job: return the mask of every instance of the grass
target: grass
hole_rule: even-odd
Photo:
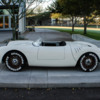
[[[83,34],[83,30],[81,29],[75,29],[75,31],[73,33],[71,29],[67,29],[59,28],[48,28],[51,29],[56,30],[62,32],[67,32],[71,34],[78,34],[86,36],[97,40],[100,40],[100,31],[94,30],[87,30],[87,34],[85,35]]]
[[[96,27],[100,28],[100,25],[89,25],[86,27],[91,28],[98,28]],[[82,26],[76,26],[79,27],[84,27],[84,25],[80,25]]]

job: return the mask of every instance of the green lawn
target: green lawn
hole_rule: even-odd
[[[89,25],[86,27],[91,28],[98,28],[96,27],[100,28],[100,25]],[[76,26],[79,27],[84,27],[84,25],[80,25],[82,26]]]
[[[73,33],[71,29],[67,29],[59,28],[51,28],[49,29],[57,30],[63,32],[67,32],[71,34],[80,34],[94,39],[99,40],[100,40],[100,31],[92,30],[88,30],[86,35],[83,34],[83,30],[81,29],[75,29],[75,31]]]

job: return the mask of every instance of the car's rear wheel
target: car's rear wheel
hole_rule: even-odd
[[[98,59],[96,55],[92,53],[87,53],[89,54],[84,54],[81,58],[79,63],[82,70],[85,71],[91,72],[92,71],[96,69],[98,65]]]
[[[24,58],[20,53],[16,52],[12,52],[8,53],[5,59],[5,64],[9,70],[14,71],[18,71],[22,69],[24,64]]]

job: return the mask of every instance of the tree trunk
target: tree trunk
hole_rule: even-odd
[[[74,32],[74,25],[75,27],[74,20],[74,16],[72,16],[72,32]]]
[[[16,40],[16,30],[15,26],[16,28],[15,17],[15,12],[14,5],[12,11],[13,14],[12,19],[13,25],[12,29],[13,27],[13,40]]]
[[[18,31],[16,31],[16,40],[20,39],[18,37]]]
[[[13,16],[13,40],[16,40],[16,35],[15,24],[15,16]]]
[[[87,34],[87,25],[86,20],[86,16],[84,16],[84,34]]]
[[[72,28],[72,32],[74,32],[74,27],[75,25],[73,23]]]
[[[18,37],[19,33],[18,29],[19,31],[18,26],[18,18],[16,16],[15,23],[15,30],[16,40],[20,39],[19,38],[19,35]]]

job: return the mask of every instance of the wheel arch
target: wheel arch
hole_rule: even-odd
[[[2,60],[2,62],[4,62],[7,55],[11,52],[15,52],[19,53],[24,57],[25,61],[25,62],[28,66],[28,62],[27,58],[21,51],[17,50],[11,50],[7,52],[6,52],[3,57]]]
[[[80,60],[82,56],[87,54],[91,53],[95,55],[96,55],[96,56],[99,62],[100,60],[97,54],[93,52],[87,52],[83,54],[79,57],[79,58],[76,64],[76,67],[78,65]]]

